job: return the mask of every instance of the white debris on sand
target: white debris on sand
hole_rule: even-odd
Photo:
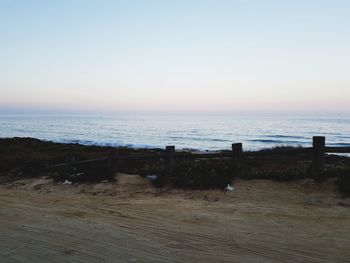
[[[68,180],[65,180],[63,183],[63,185],[68,186],[72,184],[72,182]]]
[[[157,175],[148,175],[145,177],[152,181],[155,181],[157,179]]]
[[[234,187],[233,187],[228,184],[225,188],[225,191],[234,191]]]

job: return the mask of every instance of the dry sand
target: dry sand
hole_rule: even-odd
[[[202,191],[164,190],[160,191],[153,188],[147,180],[138,176],[121,175],[118,183],[103,183],[95,185],[74,185],[66,187],[46,179],[22,180],[0,188],[0,262],[175,262],[350,262],[350,211],[349,202],[340,198],[336,192],[333,181],[328,181],[319,185],[307,180],[289,183],[265,181],[235,181],[235,191],[226,193],[218,190]]]

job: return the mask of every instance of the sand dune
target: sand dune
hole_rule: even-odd
[[[138,176],[122,175],[118,183],[83,184],[66,187],[45,179],[31,179],[19,181],[0,188],[0,262],[7,262],[350,262],[350,208],[346,200],[342,200],[336,192],[332,180],[319,185],[307,180],[289,183],[283,183],[267,181],[235,181],[235,192],[225,192],[217,190],[199,191],[169,190],[155,190],[147,180]]]

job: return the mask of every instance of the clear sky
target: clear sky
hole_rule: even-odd
[[[350,115],[350,1],[323,0],[263,1],[236,0],[226,1],[186,0],[182,1],[159,0],[89,1],[85,0],[33,1],[0,0],[0,112],[73,112],[95,113],[142,112],[189,113],[318,114],[331,114]]]

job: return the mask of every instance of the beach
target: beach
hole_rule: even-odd
[[[151,262],[208,263],[235,262],[244,263],[279,262],[350,263],[350,15],[350,1],[165,1],[81,0],[39,1],[0,1],[0,218],[0,263],[58,263]]]
[[[235,190],[227,193],[223,189],[211,190],[156,189],[147,179],[136,175],[118,174],[118,181],[93,184],[79,183],[65,186],[46,177],[21,179],[13,182],[1,185],[0,194],[0,262],[199,262],[349,262],[350,230],[350,213],[349,200],[341,197],[336,189],[333,178],[319,184],[307,179],[290,182],[278,182],[267,180],[235,180],[233,185]]]

